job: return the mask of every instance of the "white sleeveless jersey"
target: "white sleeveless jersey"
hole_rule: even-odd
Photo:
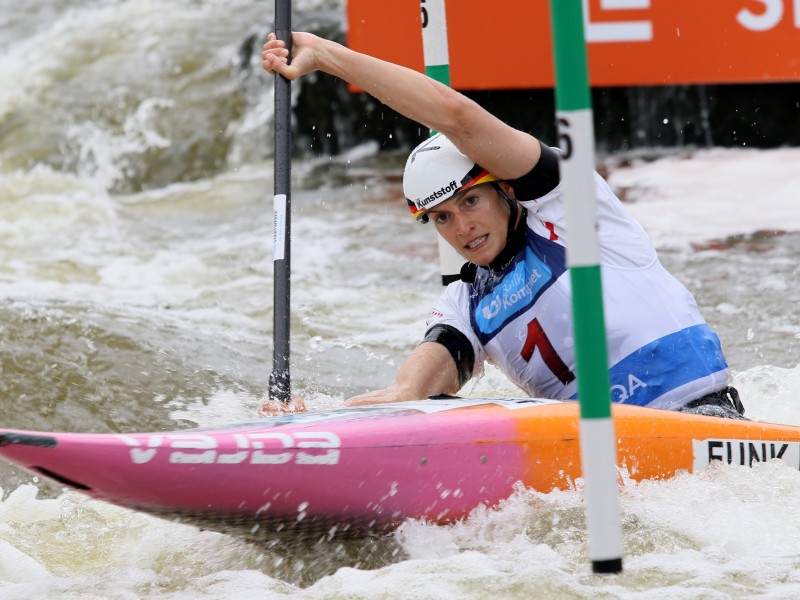
[[[621,204],[604,180],[595,172],[604,310],[613,401],[673,409],[728,385],[728,370],[717,336],[704,321],[690,292],[663,268],[646,233]],[[570,283],[565,248],[569,241],[561,184],[545,195],[522,204],[527,208],[527,244],[501,273],[478,267],[475,283],[459,281],[450,284],[435,305],[427,322],[428,328],[438,324],[453,326],[468,338],[475,351],[474,375],[482,372],[484,360],[490,360],[531,397],[577,399]]]

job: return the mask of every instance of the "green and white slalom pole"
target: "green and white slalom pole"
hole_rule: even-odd
[[[556,113],[563,154],[561,163],[569,238],[567,251],[572,289],[578,392],[580,404],[580,440],[586,503],[589,552],[593,573],[616,573],[622,571],[622,535],[616,464],[616,440],[611,412],[610,383],[602,295],[596,200],[594,189],[594,135],[581,0],[550,0],[553,29],[556,84]]]
[[[420,0],[424,62],[426,75],[450,87],[450,72],[446,17],[445,0]],[[459,279],[461,266],[465,261],[441,236],[437,235],[439,249],[440,269],[442,277],[442,284],[446,286],[450,283]],[[431,130],[430,135],[435,135],[435,131]]]

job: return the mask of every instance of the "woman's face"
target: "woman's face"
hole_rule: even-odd
[[[491,184],[482,184],[458,193],[452,198],[427,211],[428,219],[434,223],[441,236],[462,256],[469,261],[480,266],[488,266],[502,250],[506,243],[510,210],[508,204]]]

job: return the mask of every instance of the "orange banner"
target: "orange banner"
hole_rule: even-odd
[[[615,86],[800,81],[800,0],[584,0],[591,84],[595,86]],[[550,87],[554,84],[549,0],[446,0],[451,82],[457,89],[498,89]],[[421,35],[421,6],[426,0],[347,0],[349,47],[420,71],[424,70]]]

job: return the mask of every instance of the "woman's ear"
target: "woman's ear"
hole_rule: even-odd
[[[504,181],[499,181],[498,183],[501,188],[505,193],[511,200],[516,200],[515,192],[512,186],[508,182]]]

